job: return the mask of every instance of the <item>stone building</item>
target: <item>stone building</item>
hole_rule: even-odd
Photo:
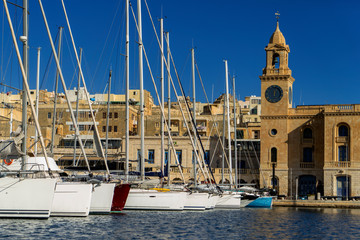
[[[266,65],[260,78],[261,86],[261,162],[260,171],[264,174],[264,178],[260,178],[261,185],[274,185],[280,195],[295,196],[314,195],[318,192],[326,196],[337,196],[345,198],[360,195],[359,176],[360,159],[356,156],[360,154],[359,142],[360,138],[359,118],[360,112],[360,105],[351,104],[347,105],[298,106],[293,108],[292,96],[294,79],[288,65],[288,59],[290,51],[277,22],[276,30],[272,35],[266,49]]]

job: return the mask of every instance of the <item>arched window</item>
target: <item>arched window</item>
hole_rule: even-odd
[[[279,54],[275,53],[273,56],[273,63],[272,63],[274,68],[277,69],[279,69],[280,63],[280,58]]]
[[[340,127],[339,125],[338,132],[339,137],[346,136],[344,137],[348,136],[348,127],[345,125],[341,125]]]
[[[306,139],[311,139],[312,137],[312,129],[310,128],[305,128],[303,132],[303,138]]]
[[[277,150],[274,146],[272,149],[271,147],[271,162],[276,163],[277,161]]]

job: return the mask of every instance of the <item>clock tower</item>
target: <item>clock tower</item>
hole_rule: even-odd
[[[261,142],[261,152],[260,169],[264,177],[260,179],[261,186],[274,187],[280,195],[287,193],[289,185],[289,165],[288,160],[289,126],[289,116],[292,105],[292,95],[294,78],[291,75],[291,71],[288,66],[288,58],[290,50],[279,27],[279,21],[277,21],[276,30],[272,35],[268,44],[265,49],[266,53],[266,66],[263,70],[263,74],[260,76],[261,84],[261,130],[260,134]]]
[[[288,109],[292,107],[292,87],[294,79],[291,75],[291,71],[288,66],[288,57],[290,50],[288,45],[286,45],[285,39],[279,28],[279,22],[277,21],[276,31],[272,35],[268,44],[265,49],[266,53],[266,66],[263,70],[263,74],[260,77],[261,81],[262,113],[264,115],[288,115]]]

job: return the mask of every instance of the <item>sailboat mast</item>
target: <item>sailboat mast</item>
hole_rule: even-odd
[[[139,34],[138,48],[139,52],[139,70],[140,92],[140,125],[141,139],[140,166],[141,180],[145,180],[145,170],[144,149],[145,132],[144,125],[144,103],[143,82],[143,53],[142,32],[142,28],[141,7],[141,0],[138,0],[137,3],[138,22]]]
[[[25,73],[25,74],[29,79],[28,62],[28,0],[23,0],[23,35],[21,39],[22,39],[23,49],[23,61]],[[24,171],[24,167],[26,162],[27,142],[26,143],[27,137],[27,94],[25,90],[25,82],[23,82],[22,101],[22,130],[24,134],[24,139],[22,143],[22,150],[25,154],[23,157],[23,163],[22,168]],[[23,81],[27,81],[27,79],[23,79]]]
[[[225,122],[225,113],[226,105],[226,101],[223,97],[223,124],[222,141],[222,172],[222,184],[224,184],[225,178],[224,174],[225,164],[225,153],[226,155],[225,148],[225,133],[226,129]]]
[[[162,113],[161,115],[161,124],[160,128],[161,134],[161,174],[165,175],[164,174],[164,159],[165,161],[164,153],[165,155],[164,148],[164,117]],[[161,56],[161,79],[160,77],[161,85],[161,100],[162,110],[164,107],[164,61],[162,55]],[[161,50],[162,54],[164,51],[164,46],[163,31],[164,33],[163,26],[163,18],[160,18],[160,32]]]
[[[233,183],[232,174],[232,166],[231,147],[231,143],[230,124],[230,115],[229,102],[229,98],[228,75],[228,64],[226,59],[225,61],[225,65],[226,83],[226,101],[227,123],[228,147],[228,151],[229,169],[230,187],[231,187]]]
[[[36,117],[38,118],[38,114],[39,96],[39,84],[40,66],[40,52],[41,48],[39,47],[37,50],[37,69],[36,86],[36,110],[35,108],[36,113]],[[35,137],[34,139],[35,143],[34,148],[34,152],[35,158],[37,155],[37,149],[38,133],[36,129],[35,133]]]
[[[54,143],[55,135],[56,129],[55,131],[56,121],[56,109],[57,101],[58,87],[59,71],[57,68],[56,73],[56,80],[55,85],[54,102],[53,116],[52,127],[52,135],[50,149],[51,153],[53,153]],[[57,54],[60,62],[62,36],[63,27],[59,27],[59,36],[58,49]]]
[[[111,80],[112,70],[110,70],[109,74],[108,89],[108,93],[107,110],[106,127],[106,136],[105,153],[105,158],[107,161],[108,155],[108,142],[109,126],[109,122],[110,106],[110,100],[111,84]]]
[[[125,97],[126,102],[125,119],[126,123],[125,130],[125,170],[126,182],[128,182],[129,168],[129,0],[126,0],[126,57],[125,55],[126,61],[126,92]]]
[[[167,74],[168,82],[168,129],[169,127],[168,136],[168,146],[167,165],[167,174],[168,178],[167,185],[170,186],[170,174],[171,154],[170,150],[171,146],[171,142],[170,140],[171,130],[171,88],[170,69],[170,51],[169,36],[169,32],[166,32],[167,48],[167,57],[168,75]]]
[[[237,120],[236,115],[237,117],[236,110],[236,101],[235,80],[235,76],[233,76],[233,101],[234,119],[234,154],[235,172],[235,188],[239,187],[238,186],[238,169],[237,152]]]
[[[192,61],[192,78],[193,96],[193,119],[195,128],[194,135],[194,144],[195,148],[193,154],[193,158],[194,176],[194,185],[196,188],[197,184],[197,161],[198,161],[196,152],[197,150],[197,145],[196,126],[196,100],[195,81],[195,65],[194,48],[191,49]]]
[[[78,124],[79,109],[79,105],[80,87],[80,82],[81,78],[80,73],[80,67],[79,70],[79,74],[78,78],[77,93],[76,110],[76,116],[75,114],[76,121],[77,126]],[[75,133],[74,140],[74,149],[73,164],[74,168],[76,165],[76,153],[77,137]],[[80,63],[81,65],[82,55],[82,48],[80,48]]]

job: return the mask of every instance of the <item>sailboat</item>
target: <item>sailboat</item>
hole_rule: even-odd
[[[56,179],[50,177],[50,174],[43,171],[27,171],[23,166],[21,171],[11,171],[2,165],[0,175],[0,217],[17,218],[49,218],[54,194],[54,190],[56,183]],[[24,14],[23,20],[24,36],[22,37],[24,48],[24,62],[22,61],[16,39],[6,0],[3,0],[4,5],[12,37],[22,74],[24,93],[27,93],[35,122],[38,132],[40,129],[39,124],[35,114],[35,109],[30,98],[30,92],[27,80],[27,70],[25,70],[24,65],[27,67],[27,48],[28,50],[27,39],[28,28],[27,21],[27,15],[28,1],[24,0],[24,4],[23,8]],[[11,162],[9,158],[13,152],[12,149],[19,149],[19,141],[26,142],[23,135],[17,139],[8,140],[1,143],[2,147],[1,149],[3,162],[7,165]],[[23,128],[26,128],[25,124],[27,119],[25,112],[23,114]],[[22,166],[27,165],[25,153],[23,153],[23,161]],[[43,147],[44,145],[42,135],[40,133],[40,139]],[[23,93],[23,95],[23,103],[28,104]],[[22,110],[26,111],[24,106]]]

